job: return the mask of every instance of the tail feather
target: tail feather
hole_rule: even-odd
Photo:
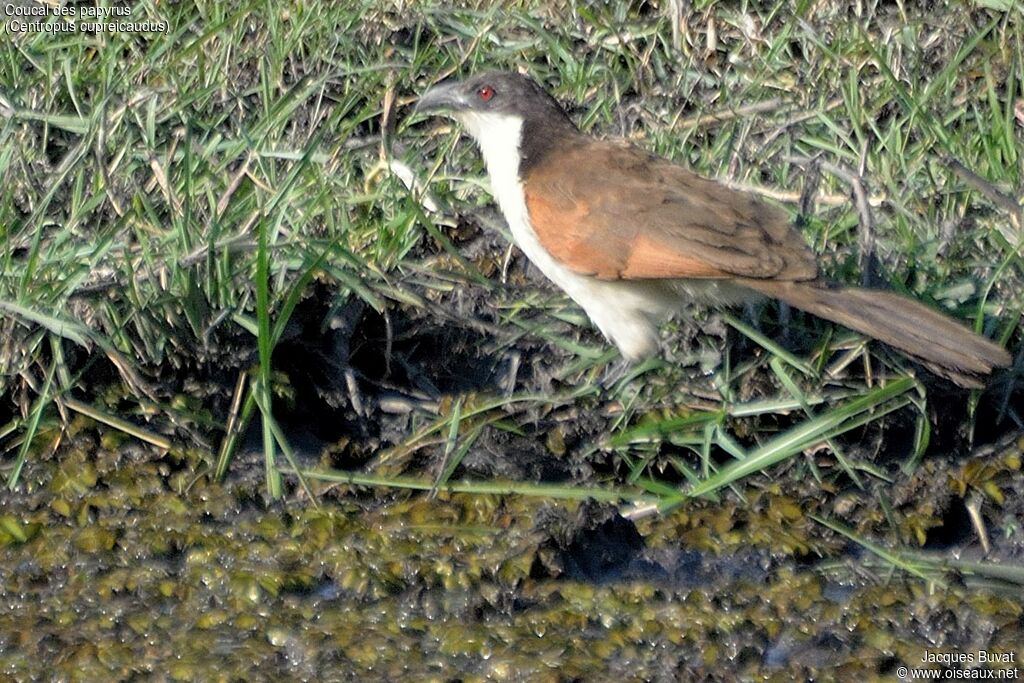
[[[994,368],[1010,366],[1011,356],[1007,351],[987,338],[979,336],[962,324],[914,300],[887,291],[839,287],[822,281],[802,282],[787,282],[760,280],[746,280],[743,285],[822,318],[838,323],[897,348],[925,365],[934,372],[962,386],[978,388],[983,386],[978,377],[990,374]]]

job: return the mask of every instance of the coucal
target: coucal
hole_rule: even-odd
[[[736,305],[763,294],[896,347],[941,375],[964,387],[981,387],[980,379],[1012,361],[1006,350],[946,316],[918,302],[890,292],[844,286],[819,278],[816,257],[782,210],[619,141],[597,139],[581,132],[554,98],[529,76],[492,71],[461,82],[446,82],[430,88],[418,101],[418,112],[445,112],[462,124],[482,150],[493,192],[518,247],[541,271],[575,301],[628,361],[636,361],[658,351],[658,324],[690,300],[711,305]]]

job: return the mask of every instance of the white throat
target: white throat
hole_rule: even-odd
[[[522,203],[522,189],[519,175],[520,153],[523,119],[516,115],[482,112],[466,111],[457,114],[457,118],[479,147],[487,167],[493,193],[503,212],[507,217],[513,203]]]

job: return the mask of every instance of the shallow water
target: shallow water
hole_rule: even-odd
[[[525,497],[423,495],[336,487],[319,488],[320,507],[297,495],[283,504],[264,505],[258,466],[221,486],[190,474],[188,459],[156,458],[122,444],[109,451],[92,428],[84,428],[62,450],[60,459],[30,461],[22,482],[32,491],[6,495],[0,504],[3,531],[0,625],[0,673],[12,679],[117,680],[155,677],[176,680],[645,680],[892,677],[897,668],[936,652],[998,652],[1023,657],[1022,606],[1018,596],[949,583],[945,588],[871,562],[872,556],[808,518],[794,500],[773,489],[749,492],[745,504],[695,502],[669,515],[628,522],[607,506],[552,503]]]

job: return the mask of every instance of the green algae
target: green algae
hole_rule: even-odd
[[[527,497],[345,493],[326,488],[319,508],[299,499],[267,507],[254,493],[259,483],[242,479],[220,486],[199,477],[181,493],[164,457],[115,468],[122,458],[98,440],[92,457],[74,447],[61,459],[31,462],[26,474],[43,485],[0,502],[0,533],[5,534],[0,641],[0,671],[9,676],[94,680],[156,675],[178,680],[399,678],[485,680],[567,680],[600,670],[628,680],[730,675],[776,679],[828,675],[876,677],[932,648],[990,648],[1020,655],[1022,604],[1006,595],[948,587],[937,591],[916,579],[841,563],[817,568],[815,558],[842,557],[847,542],[812,521],[799,503],[774,485],[749,493],[745,504],[698,502],[638,523],[648,555],[667,567],[682,553],[703,569],[663,576],[594,583],[559,575],[566,567],[537,519],[572,514],[576,504],[554,504]],[[1008,491],[1018,485],[1019,449],[1009,448],[987,466],[925,467],[893,494],[909,529],[940,517],[933,499],[907,503],[923,486],[955,495],[989,481]],[[862,510],[861,529],[876,529],[880,518],[865,507],[843,505],[842,511]]]

